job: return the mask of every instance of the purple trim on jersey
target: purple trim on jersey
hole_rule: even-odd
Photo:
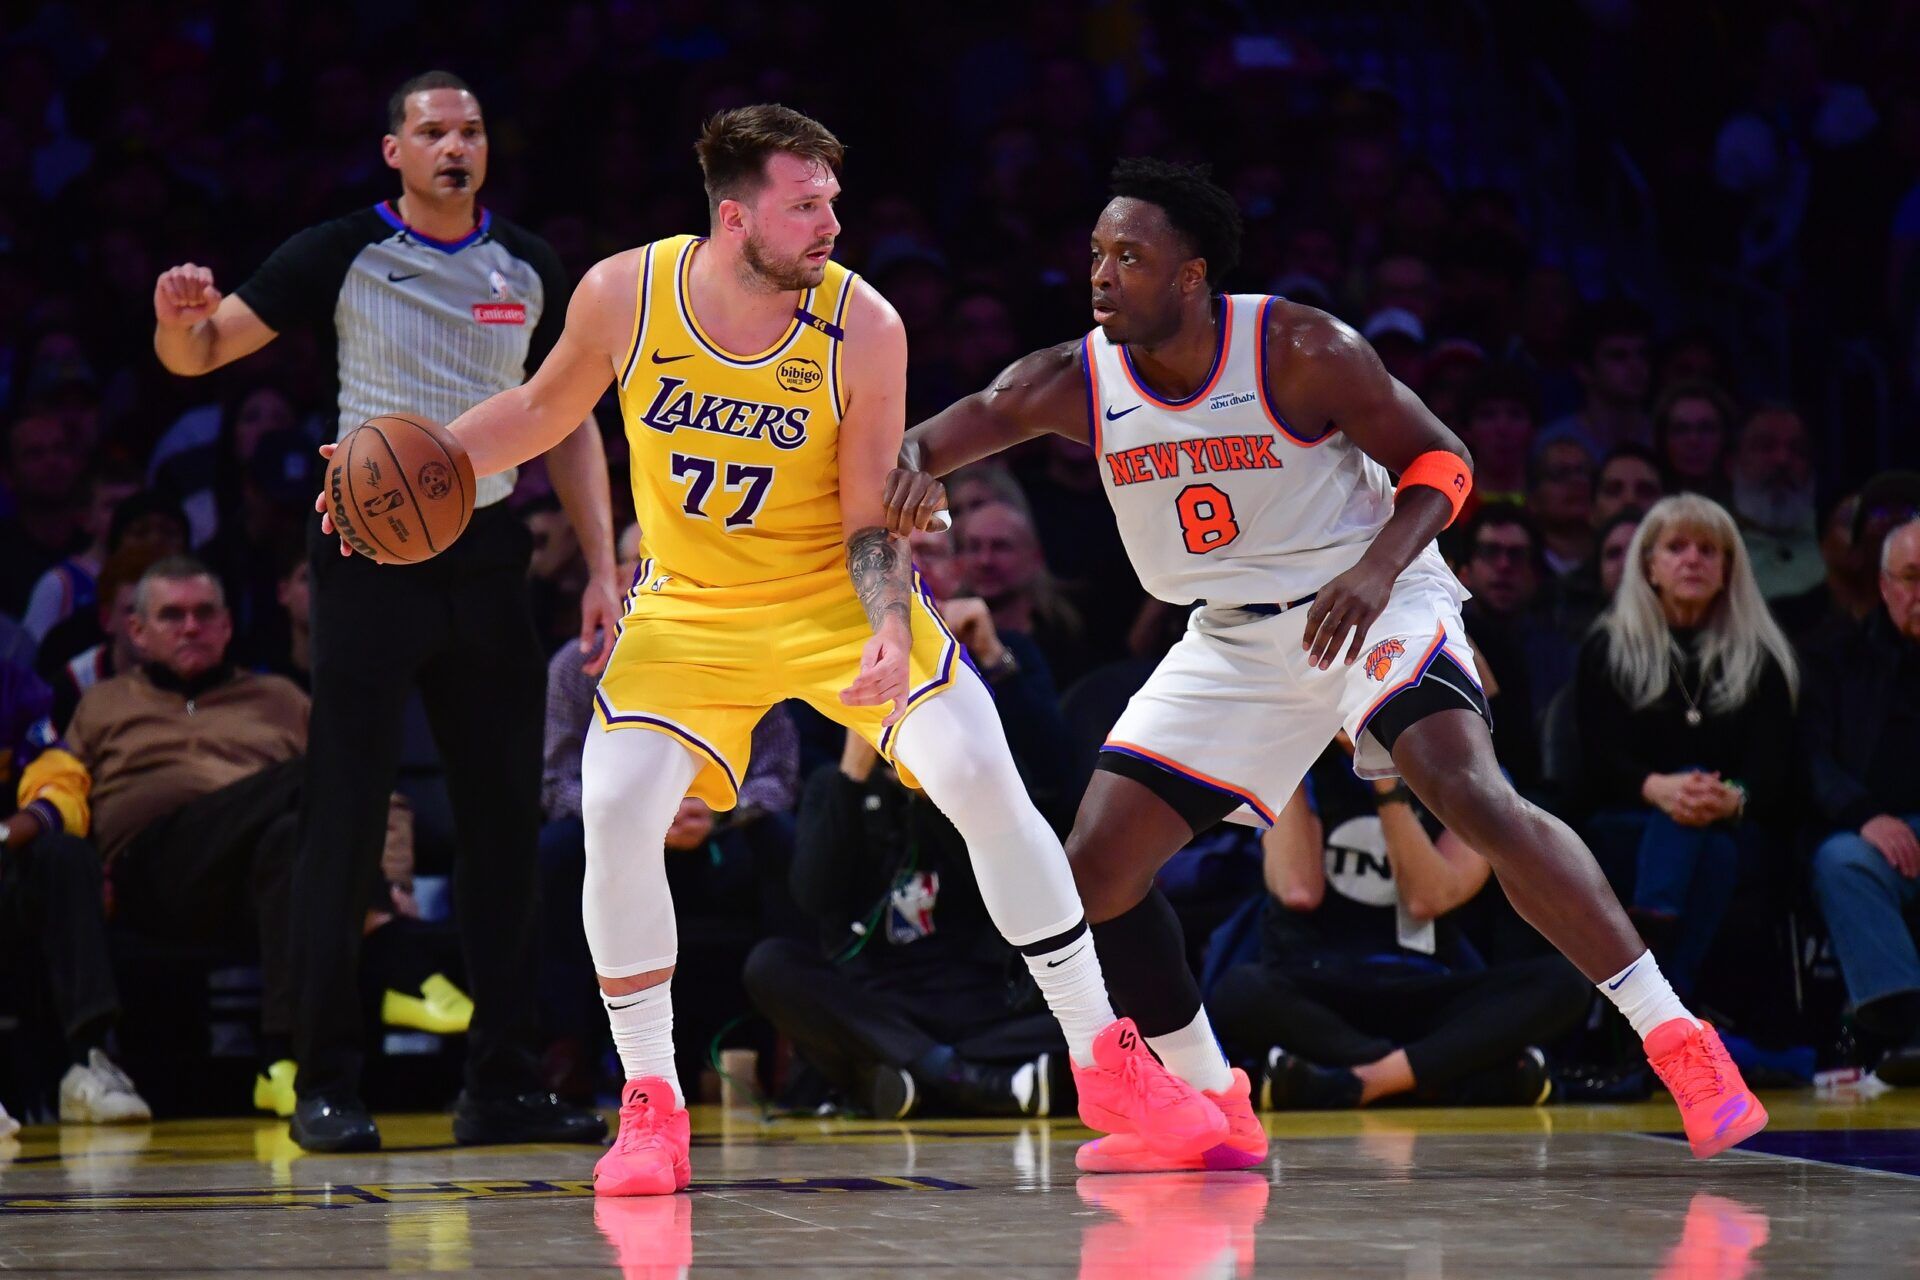
[[[602,690],[595,690],[595,698],[603,717],[609,725],[634,724],[661,730],[686,742],[720,768],[737,795],[740,785],[734,771],[718,751],[685,728],[665,719],[640,713],[615,714],[606,700]]]
[[[1091,349],[1092,333],[1088,332],[1082,339],[1081,350],[1083,371],[1086,375],[1088,426],[1088,443],[1098,456],[1101,449],[1101,439],[1096,379],[1094,372],[1094,357]],[[1100,461],[1096,455],[1096,464]]]
[[[1195,403],[1211,390],[1226,358],[1231,323],[1229,317],[1231,301],[1225,294],[1217,297],[1219,314],[1216,318],[1216,348],[1208,372],[1197,389],[1185,397],[1174,399],[1163,398],[1152,390],[1132,362],[1129,349],[1121,343],[1119,349],[1128,374],[1136,389],[1150,402],[1165,408],[1180,409]]]
[[[830,352],[828,363],[828,375],[830,382],[830,396],[836,412],[843,418],[846,410],[841,386],[840,365],[842,342],[836,341]],[[858,277],[850,272],[845,281],[839,298],[836,304],[834,322],[836,334],[843,334],[839,327],[844,321]]]
[[[730,367],[754,369],[764,366],[790,348],[809,327],[801,319],[815,298],[816,288],[808,288],[796,309],[794,320],[788,332],[770,349],[762,353],[744,357],[723,349],[704,335],[692,310],[688,292],[693,253],[697,247],[707,241],[707,237],[694,237],[683,249],[680,259],[675,266],[674,286],[676,303],[687,332],[707,353]]]
[[[479,212],[479,219],[474,229],[457,241],[445,241],[429,236],[407,224],[390,201],[383,201],[374,208],[380,217],[396,230],[400,231],[428,246],[448,254],[454,253],[468,246],[487,233],[490,227],[491,217],[490,211],[482,207]]]
[[[945,623],[939,612],[931,595],[916,569],[914,573],[916,590],[946,641],[939,671],[933,678],[909,694],[906,705],[909,712],[919,701],[952,683],[955,654],[963,654],[964,650]],[[883,730],[878,744],[883,756],[889,753],[892,740],[901,724],[906,723],[904,714],[899,721]],[[971,661],[967,660],[967,666],[972,667]]]
[[[638,562],[632,583],[623,602],[622,616],[616,620],[616,639],[624,634],[624,621],[631,612],[641,585],[652,579],[654,562],[651,558],[643,558]]]
[[[802,306],[796,306],[795,315],[802,323],[817,330],[836,342],[845,341],[845,332],[838,324],[815,315]]]
[[[634,334],[634,346],[620,380],[620,385],[624,390],[631,376],[644,342],[646,327],[646,310],[649,302],[651,283],[651,270],[654,245],[650,243],[643,252],[643,267],[640,290],[637,321]]]
[[[1267,323],[1269,310],[1278,297],[1270,295],[1261,302],[1256,321],[1258,329],[1256,344],[1257,375],[1256,388],[1260,405],[1272,424],[1294,443],[1308,447],[1321,443],[1333,435],[1334,431],[1331,427],[1318,436],[1310,438],[1298,434],[1278,411],[1273,402],[1267,380],[1268,363],[1267,359],[1268,343]]]
[[[1250,792],[1229,786],[1198,774],[1165,757],[1109,740],[1102,744],[1100,751],[1124,755],[1140,760],[1211,791],[1239,800],[1270,826],[1275,825],[1275,815]]]
[[[1445,650],[1447,638],[1443,625],[1430,648],[1413,674],[1383,695],[1365,714],[1354,736],[1356,740],[1367,731],[1367,727],[1383,708],[1395,698],[1418,686],[1430,667]],[[1455,666],[1462,665],[1455,659]]]

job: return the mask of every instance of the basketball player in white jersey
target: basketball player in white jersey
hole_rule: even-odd
[[[1229,1141],[1197,1160],[1169,1162],[1123,1134],[1081,1148],[1082,1170],[1244,1166],[1265,1158],[1266,1140],[1241,1069],[1228,1067],[1210,1030],[1173,910],[1153,884],[1157,869],[1198,832],[1223,819],[1269,826],[1321,750],[1343,729],[1353,741],[1356,773],[1369,779],[1397,774],[1444,825],[1489,859],[1514,906],[1622,1008],[1680,1106],[1694,1154],[1704,1158],[1757,1133],[1767,1120],[1713,1031],[1683,1008],[1582,842],[1563,823],[1520,798],[1499,769],[1459,607],[1467,595],[1433,546],[1471,490],[1467,450],[1342,322],[1280,298],[1218,292],[1239,257],[1240,219],[1231,197],[1199,171],[1152,160],[1122,161],[1091,241],[1093,330],[1084,338],[1024,356],[989,385],[910,431],[886,489],[890,528],[923,527],[945,500],[936,477],[1047,431],[1090,443],[1130,558],[1145,588],[1168,603],[1199,602],[1187,630],[1113,726],[1067,846],[1113,995],[1169,1067],[1219,1102],[1231,1125]],[[1413,1084],[1404,1053],[1380,1064]]]

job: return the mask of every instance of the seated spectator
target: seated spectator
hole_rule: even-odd
[[[232,629],[218,580],[204,564],[183,556],[160,561],[139,578],[129,628],[143,663],[91,687],[81,699],[66,739],[90,779],[93,839],[105,859],[116,920],[150,936],[200,943],[248,935],[257,941],[263,973],[261,1080],[273,1080],[276,1066],[290,1060],[291,988],[288,959],[291,870],[305,766],[307,696],[283,678],[237,670],[226,657]]]
[[[1540,781],[1539,718],[1557,683],[1542,690],[1533,677],[1531,655],[1547,637],[1540,636],[1540,619],[1531,610],[1539,590],[1539,545],[1535,529],[1523,508],[1497,501],[1483,506],[1466,527],[1458,576],[1472,594],[1461,612],[1476,652],[1493,672],[1498,692],[1488,690],[1497,759],[1523,791]],[[1570,662],[1554,663],[1570,672]]]
[[[1819,585],[1825,574],[1816,525],[1816,478],[1813,471],[1811,439],[1801,414],[1786,405],[1761,405],[1750,412],[1736,433],[1728,464],[1730,503],[1739,523],[1762,595],[1769,600],[1803,593]]]
[[[54,690],[54,724],[68,724],[84,692],[114,675],[131,670],[139,659],[133,642],[131,626],[137,583],[147,570],[162,557],[146,546],[130,546],[110,555],[97,583],[94,625],[104,638],[64,662],[50,663],[51,653],[43,652],[39,670]]]
[[[1459,434],[1470,449],[1474,463],[1473,495],[1483,502],[1524,503],[1528,486],[1527,465],[1538,420],[1531,380],[1513,365],[1498,365],[1485,370],[1466,394],[1461,407]]]
[[[1030,517],[1021,509],[1001,501],[978,506],[957,519],[954,529],[966,588],[988,604],[997,633],[1030,635],[1045,656],[1051,678],[1057,688],[1066,688],[1092,665],[1084,643],[1084,627],[1080,616],[1055,588]]]
[[[147,473],[154,488],[175,498],[190,519],[190,545],[201,548],[217,536],[223,520],[231,520],[241,506],[243,479],[251,469],[258,446],[270,435],[299,430],[295,407],[276,379],[256,377],[240,383],[224,403],[199,405],[186,411],[162,433],[150,456]],[[310,440],[307,445],[309,461],[312,457]]]
[[[1880,563],[1884,541],[1890,530],[1920,514],[1920,472],[1893,471],[1873,477],[1858,494],[1841,499],[1829,513],[1822,529],[1821,552],[1827,573],[1822,584],[1806,594],[1770,602],[1785,629],[1804,648],[1817,649],[1844,642],[1859,625],[1881,608]]]
[[[1575,368],[1585,395],[1580,409],[1546,426],[1536,438],[1536,451],[1567,440],[1580,445],[1595,466],[1620,443],[1651,444],[1651,425],[1645,410],[1651,383],[1652,321],[1639,306],[1622,300],[1606,300],[1589,306],[1580,318],[1575,343]]]
[[[1363,335],[1379,357],[1387,371],[1397,380],[1417,392],[1424,382],[1426,331],[1418,317],[1400,308],[1386,308],[1370,314],[1362,327]]]
[[[957,523],[978,507],[995,502],[1002,502],[1031,517],[1031,505],[1024,490],[1010,471],[1000,461],[989,459],[960,469],[946,480],[949,508],[953,520]]]
[[[53,413],[26,413],[10,422],[5,435],[4,478],[13,502],[12,516],[0,521],[0,612],[18,619],[24,615],[30,593],[41,575],[64,559],[84,553],[91,540],[85,528],[87,506],[82,484],[86,460],[65,425]]]
[[[276,588],[276,601],[284,616],[282,634],[285,638],[284,647],[263,663],[263,669],[285,676],[303,689],[310,692],[311,680],[311,593],[310,566],[305,536],[285,541],[280,552],[280,570]]]
[[[534,615],[545,648],[580,634],[580,597],[587,583],[588,571],[577,534],[556,496],[545,494],[517,511],[531,534],[533,545],[529,561],[528,576]]]
[[[237,506],[223,511],[219,532],[201,548],[201,556],[220,577],[238,641],[234,657],[239,664],[257,668],[268,666],[286,646],[282,612],[277,600],[282,564],[282,548],[305,536],[313,492],[318,488],[316,458],[311,441],[298,431],[283,429],[268,432],[255,439],[239,473]]]
[[[186,518],[169,497],[143,490],[123,498],[113,509],[106,541],[106,563],[112,563],[118,554],[127,552],[127,564],[138,563],[139,571],[120,580],[130,585],[146,567],[163,557],[182,554],[187,546]],[[71,659],[107,638],[103,617],[97,608],[78,611],[52,627],[39,644],[37,670],[59,689],[54,673]],[[96,584],[96,606],[106,603]]]
[[[1529,464],[1527,506],[1542,536],[1544,562],[1555,581],[1568,575],[1587,561],[1593,551],[1593,527],[1591,519],[1595,466],[1584,447],[1572,441],[1564,440],[1537,447]]]
[[[1664,496],[1665,486],[1661,470],[1652,449],[1636,444],[1623,444],[1612,450],[1602,464],[1596,477],[1590,519],[1596,530],[1610,523],[1617,516],[1626,512],[1642,515]]]
[[[1598,550],[1596,554],[1600,594],[1603,604],[1612,600],[1617,591],[1626,566],[1633,537],[1644,517],[1644,511],[1629,508],[1616,515],[1600,528]]]
[[[876,1119],[900,1119],[927,1109],[969,1114],[1044,1116],[1067,1110],[1052,1094],[1063,1074],[1065,1042],[1029,982],[1018,981],[1014,952],[998,935],[984,909],[964,841],[925,795],[905,788],[865,741],[849,732],[840,764],[823,766],[809,778],[801,801],[792,870],[793,896],[821,928],[824,947],[778,937],[758,943],[748,957],[743,979],[754,1005],[845,1098]]]
[[[1036,443],[1043,465],[1023,478],[1032,521],[1056,588],[1083,621],[1087,665],[1095,665],[1124,656],[1127,631],[1144,596],[1119,535],[1113,509],[1102,488],[1098,467],[1102,465],[1086,444],[1048,433]]]
[[[1699,493],[1724,502],[1727,484],[1725,470],[1735,409],[1727,395],[1711,382],[1681,381],[1661,395],[1653,414],[1653,448],[1673,490]]]
[[[1352,778],[1345,757],[1330,748],[1263,838],[1267,895],[1258,962],[1227,969],[1210,999],[1213,1022],[1233,1056],[1259,1060],[1262,1106],[1272,1109],[1347,1108],[1414,1091],[1434,1102],[1536,1105],[1547,1100],[1552,1087],[1541,1045],[1579,1021],[1592,996],[1584,977],[1558,954],[1489,969],[1450,916],[1479,892],[1490,876],[1489,862],[1425,812],[1399,778],[1364,783]]]
[[[30,594],[23,622],[38,645],[55,625],[72,616],[95,608],[97,580],[109,551],[108,536],[116,506],[140,489],[137,477],[107,472],[92,475],[87,482],[88,504],[84,528],[92,541],[80,554],[68,557],[42,575]]]
[[[1631,540],[1618,590],[1582,650],[1576,681],[1577,718],[1583,747],[1583,798],[1599,826],[1634,845],[1636,861],[1629,907],[1677,992],[1689,994],[1741,878],[1765,852],[1767,834],[1787,817],[1795,781],[1791,741],[1798,672],[1792,649],[1760,599],[1738,531],[1727,511],[1704,497],[1683,493],[1656,503]]]
[[[19,808],[0,821],[0,937],[34,944],[45,969],[70,1064],[59,1086],[58,1114],[62,1123],[100,1123],[148,1120],[152,1113],[123,1071],[107,1056],[107,1038],[119,1017],[120,1003],[109,956],[100,858],[86,837],[90,817],[85,770],[63,746],[51,720],[52,691],[25,666],[0,661],[0,781],[8,783],[6,809]]]
[[[1920,957],[1910,916],[1920,899],[1920,775],[1913,766],[1920,757],[1920,521],[1909,521],[1884,539],[1880,577],[1882,605],[1859,630],[1810,658],[1802,724],[1810,760],[1812,802],[1830,832],[1813,855],[1812,879],[1843,974],[1856,1026],[1887,1053],[1875,1071],[1887,1084],[1920,1085]]]

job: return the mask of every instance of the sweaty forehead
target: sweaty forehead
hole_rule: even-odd
[[[1093,230],[1093,238],[1099,242],[1111,243],[1121,241],[1150,246],[1179,247],[1180,238],[1163,208],[1156,204],[1131,197],[1116,197],[1103,210]]]
[[[766,171],[770,189],[785,197],[812,195],[824,195],[830,198],[840,193],[841,185],[831,167],[818,160],[786,153],[778,153],[768,158]]]

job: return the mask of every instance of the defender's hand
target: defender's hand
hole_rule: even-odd
[[[940,480],[924,472],[895,467],[887,476],[883,493],[887,528],[890,533],[905,536],[916,530],[942,529],[950,526],[950,517],[942,517],[948,502],[946,491]]]
[[[1344,644],[1348,645],[1345,661],[1349,666],[1360,658],[1370,626],[1387,607],[1395,577],[1385,566],[1372,564],[1365,558],[1322,588],[1308,610],[1302,647],[1310,654],[1310,663],[1322,669],[1330,668]]]

